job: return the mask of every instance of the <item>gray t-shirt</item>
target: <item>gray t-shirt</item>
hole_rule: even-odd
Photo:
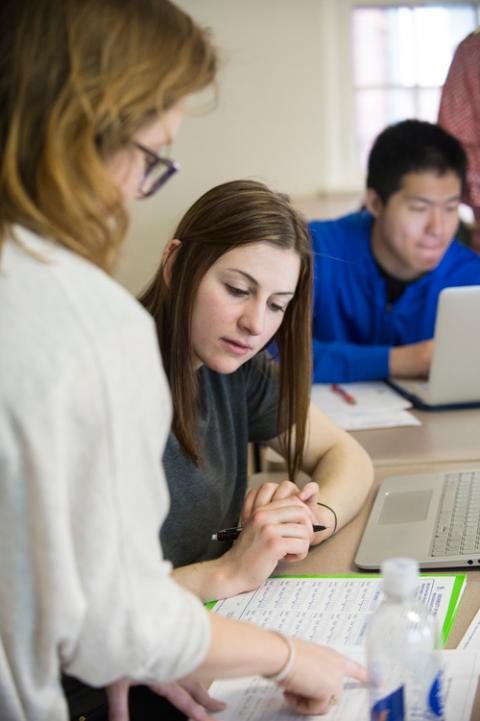
[[[217,557],[227,550],[229,544],[210,541],[212,533],[223,528],[235,526],[238,521],[247,485],[247,446],[250,441],[261,442],[277,437],[277,366],[266,353],[260,353],[232,374],[220,374],[203,367],[199,370],[200,397],[198,419],[198,431],[202,462],[198,468],[184,455],[173,433],[169,435],[163,459],[166,477],[170,492],[171,508],[161,532],[161,541],[164,555],[176,567]]]

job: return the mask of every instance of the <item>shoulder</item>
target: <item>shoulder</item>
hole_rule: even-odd
[[[358,248],[364,248],[369,246],[371,231],[373,222],[373,218],[368,212],[363,210],[331,220],[312,220],[308,225],[312,242],[312,247],[314,251],[337,250],[347,250],[351,252]]]
[[[470,248],[460,243],[455,239],[451,244],[441,263],[438,267],[439,275],[445,276],[450,281],[460,278],[465,281],[474,284],[480,284],[480,256]]]
[[[92,368],[113,364],[118,367],[120,353],[130,357],[145,353],[157,357],[156,340],[152,321],[146,312],[132,296],[102,270],[68,250],[21,229],[16,236],[19,242],[7,241],[0,260],[0,334],[8,350],[1,359],[7,366],[24,365],[27,378],[42,377],[42,383],[54,382],[59,373],[65,373],[84,362]],[[16,319],[15,333],[10,320],[13,314]],[[30,363],[33,356],[36,363]]]
[[[459,44],[455,53],[455,56],[465,57],[471,61],[472,59],[470,54],[473,52],[476,52],[476,56],[480,58],[480,28],[477,29],[464,38]]]
[[[25,298],[24,307],[36,306],[40,312],[56,309],[50,320],[57,322],[73,316],[93,330],[97,327],[99,331],[105,330],[106,326],[115,327],[119,324],[150,324],[148,315],[132,295],[101,269],[66,248],[45,240],[23,229],[19,229],[15,234],[19,242],[7,241],[0,263],[1,278],[3,291],[19,304],[21,296]]]

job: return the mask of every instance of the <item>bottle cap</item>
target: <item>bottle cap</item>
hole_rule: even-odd
[[[406,598],[412,595],[418,584],[418,561],[408,558],[395,558],[388,559],[382,563],[382,571],[384,578],[383,584],[385,593],[398,598]]]

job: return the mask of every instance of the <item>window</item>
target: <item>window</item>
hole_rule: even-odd
[[[441,89],[455,49],[459,42],[479,24],[478,3],[413,5],[351,6],[352,32],[352,54],[356,145],[358,167],[364,175],[367,156],[374,138],[386,125],[407,118],[413,117],[436,122]]]

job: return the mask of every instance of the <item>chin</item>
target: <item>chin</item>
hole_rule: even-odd
[[[243,360],[229,359],[205,359],[204,364],[208,369],[213,371],[217,373],[226,375],[231,374],[238,370],[248,359]]]
[[[440,263],[440,259],[437,259],[433,260],[425,261],[420,269],[420,270],[424,272],[428,272],[434,270],[439,264]]]
[[[434,257],[425,257],[419,258],[415,265],[416,270],[420,273],[428,272],[436,268],[440,262],[443,256],[442,255]]]

